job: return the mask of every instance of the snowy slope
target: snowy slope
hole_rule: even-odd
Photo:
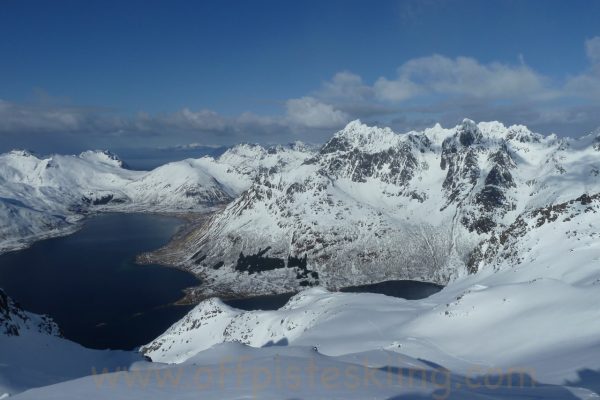
[[[204,294],[282,292],[318,284],[333,288],[388,279],[420,279],[444,283],[468,273],[467,265],[472,251],[479,242],[499,233],[523,213],[600,191],[600,142],[598,136],[591,135],[577,140],[538,135],[519,125],[507,127],[497,122],[476,123],[466,120],[455,128],[445,129],[438,125],[420,132],[398,134],[387,128],[369,127],[356,120],[336,134],[315,154],[294,168],[263,171],[247,190],[180,244],[184,247],[172,252],[183,256],[175,263],[203,276],[206,282]]]
[[[58,326],[47,316],[42,316],[25,311],[0,289],[0,398],[9,394],[15,394],[30,388],[49,385],[91,374],[93,367],[100,371],[106,368],[112,371],[117,367],[126,368],[135,363],[142,363],[143,359],[140,355],[131,352],[90,350],[61,337]]]
[[[1,359],[10,369],[2,375],[6,382],[15,383],[25,376],[33,376],[31,387],[39,386],[39,376],[26,374],[14,366],[27,349],[35,353],[37,370],[65,371],[64,354],[76,355],[81,367],[87,362],[106,366],[112,374],[94,375],[72,380],[67,372],[63,377],[67,382],[22,392],[15,399],[185,399],[190,398],[225,399],[255,398],[266,399],[427,399],[597,399],[592,390],[598,387],[600,314],[594,305],[600,300],[594,284],[599,278],[597,259],[578,265],[576,275],[562,280],[569,256],[561,258],[532,262],[522,267],[507,265],[480,270],[477,274],[459,279],[434,296],[424,300],[410,301],[373,294],[332,293],[320,288],[313,288],[299,294],[280,310],[247,312],[232,309],[216,299],[206,300],[143,350],[155,360],[166,363],[120,363],[81,357],[83,349],[70,353],[58,346],[64,358],[56,356],[54,343],[47,340],[40,346],[17,347],[0,336]],[[555,220],[541,229],[565,231],[582,224],[591,211],[584,211],[568,221]],[[569,240],[577,251],[599,245],[585,233]],[[526,235],[532,240],[549,232],[532,229]],[[41,376],[49,382],[58,378]],[[596,202],[592,207],[598,212],[600,208]]]
[[[155,364],[130,371],[83,378],[56,385],[28,391],[18,395],[15,399],[116,399],[212,399],[223,400],[246,399],[290,399],[415,400],[439,399],[462,400],[510,400],[514,399],[535,400],[545,399],[568,400],[591,398],[588,391],[543,384],[536,382],[526,375],[514,374],[509,382],[508,376],[470,377],[454,373],[424,360],[398,354],[380,349],[338,357],[330,357],[301,346],[285,347],[275,346],[259,349],[249,348],[240,344],[230,343],[217,346],[194,357],[179,365],[165,365]]]
[[[486,375],[517,368],[525,369],[536,381],[550,384],[580,386],[597,391],[600,387],[600,311],[596,305],[600,302],[600,228],[600,195],[578,197],[555,206],[525,212],[496,239],[492,238],[480,244],[477,260],[472,263],[476,273],[455,280],[440,292],[426,299],[411,301],[374,294],[333,293],[321,288],[313,288],[297,294],[281,310],[246,312],[230,308],[217,299],[208,299],[197,306],[189,314],[142,350],[156,362],[183,363],[221,342],[240,342],[256,348],[277,344],[291,346],[316,346],[321,353],[338,358],[379,349],[436,363],[459,375]],[[556,398],[569,399],[569,394],[563,393]],[[549,394],[537,394],[542,398],[555,398]],[[585,395],[581,398],[598,398],[592,394]],[[501,398],[517,398],[514,393]]]
[[[600,281],[600,243],[596,226],[600,212],[600,196],[583,196],[555,208],[523,213],[517,220],[529,221],[507,227],[506,231],[519,230],[503,242],[489,242],[487,248],[498,246],[483,257],[476,273],[455,280],[440,292],[426,299],[411,301],[374,294],[333,293],[321,288],[311,288],[294,296],[281,310],[247,312],[230,308],[217,299],[206,300],[141,351],[158,363],[135,366],[131,372],[88,377],[21,393],[16,399],[62,399],[95,398],[135,399],[190,398],[225,399],[255,398],[266,399],[294,398],[301,399],[399,399],[414,400],[437,399],[596,399],[600,383],[600,310],[595,306],[600,300],[597,286]]]
[[[600,281],[600,195],[583,195],[552,205],[521,212],[510,225],[489,234],[481,241],[468,264],[473,273],[456,279],[441,291],[426,299],[411,301],[374,294],[336,293],[317,287],[298,293],[281,310],[247,312],[231,308],[217,299],[208,299],[197,306],[162,335],[141,350],[156,363],[136,363],[125,372],[90,376],[20,393],[16,399],[64,399],[95,398],[135,399],[190,398],[225,399],[255,398],[266,399],[294,398],[301,399],[399,399],[414,400],[437,399],[596,399],[600,384],[600,320],[598,285]],[[19,371],[5,380],[10,382],[23,376]],[[47,360],[45,350],[40,349],[37,356]],[[9,355],[5,365],[12,365],[14,355]]]
[[[317,284],[333,287],[345,284],[408,277],[450,282],[443,290],[424,300],[410,301],[381,295],[336,293],[317,286],[296,294],[281,310],[249,312],[233,309],[214,297],[204,301],[141,351],[156,362],[146,363],[127,353],[89,351],[56,336],[56,326],[46,319],[25,313],[0,296],[0,326],[0,392],[18,393],[16,399],[183,399],[188,398],[227,399],[253,398],[344,399],[597,399],[600,388],[600,210],[600,138],[595,134],[576,140],[540,136],[521,126],[506,127],[496,122],[476,124],[468,120],[451,130],[440,127],[399,135],[389,130],[351,123],[315,153],[299,146],[269,149],[244,144],[215,159],[187,160],[147,173],[123,170],[115,158],[92,153],[67,162],[92,163],[95,186],[89,199],[103,200],[106,193],[123,195],[124,202],[113,206],[127,208],[169,205],[171,190],[181,202],[187,191],[203,188],[201,200],[222,193],[237,198],[185,242],[183,265],[204,276],[210,293],[227,290],[276,292]],[[83,187],[84,178],[60,174],[50,177],[40,173],[39,161],[15,154],[20,164],[12,170],[2,161],[2,191],[10,184],[12,196],[0,199],[6,214],[23,213],[22,218],[39,218],[39,225],[78,216],[80,211],[64,214],[52,195],[63,196],[60,181]],[[127,368],[130,372],[88,377],[91,365]],[[102,209],[112,207],[112,199],[104,204],[77,205]],[[522,384],[506,377],[511,371],[524,380]],[[107,171],[123,171],[112,178]],[[19,336],[5,334],[17,329]]]

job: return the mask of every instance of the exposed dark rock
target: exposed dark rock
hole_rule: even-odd
[[[584,194],[575,200],[579,201],[582,205],[587,205],[592,203],[592,199],[593,200],[591,196],[587,194]]]
[[[324,169],[327,175],[334,177],[348,177],[355,182],[366,182],[368,178],[378,178],[385,182],[401,186],[406,186],[408,182],[412,179],[419,165],[417,159],[413,153],[413,149],[411,145],[405,143],[398,147],[392,147],[384,151],[376,153],[368,153],[355,149],[346,153],[342,156],[327,160],[324,165]]]
[[[530,211],[520,215],[516,218],[514,222],[501,232],[498,236],[493,235],[488,239],[481,241],[471,253],[467,262],[467,269],[469,273],[474,273],[478,271],[480,265],[485,264],[490,264],[493,259],[502,251],[503,257],[513,257],[516,251],[515,244],[519,238],[523,237],[528,231],[538,228],[548,223],[553,223],[559,220],[559,216],[568,215],[561,221],[568,221],[575,215],[581,212],[581,208],[572,208],[578,203],[581,205],[589,205],[595,202],[600,202],[600,193],[592,195],[584,194],[575,199],[562,203],[551,205]],[[594,208],[588,207],[582,211],[596,212]]]
[[[492,231],[498,224],[490,217],[481,217],[472,221],[466,220],[468,221],[463,221],[463,224],[468,227],[470,231],[474,231],[479,234],[488,233]]]
[[[263,255],[271,249],[268,247],[263,250],[259,250],[256,254],[246,256],[242,253],[240,253],[235,269],[241,272],[247,272],[251,274],[285,267],[285,263],[283,259],[274,257],[268,257]]]
[[[486,185],[492,185],[499,186],[507,188],[515,185],[513,181],[512,174],[508,170],[504,169],[497,165],[495,165],[490,171],[487,176],[485,182]]]
[[[215,264],[214,264],[212,268],[216,270],[216,269],[220,269],[224,264],[224,262],[222,261],[220,261]]]
[[[341,152],[350,150],[351,146],[347,139],[340,136],[336,136],[331,139],[323,146],[319,152],[321,154],[326,154],[336,152]]]
[[[40,316],[40,320],[34,325],[32,325],[32,320],[28,314],[23,310],[19,304],[14,301],[0,288],[0,335],[14,336],[18,336],[21,334],[20,330],[24,328],[26,329],[31,328],[36,329],[38,332],[53,335],[60,335],[60,332],[56,324],[47,316]]]
[[[5,316],[3,317],[8,317],[9,313],[9,308],[8,297],[5,292],[1,289],[0,290],[0,315]]]
[[[448,144],[445,149],[443,144],[442,156],[442,164],[449,167],[443,185],[442,185],[447,194],[448,204],[461,201],[477,183],[480,173],[478,165],[476,152],[471,147],[465,151],[456,152],[456,147],[452,144]],[[447,145],[447,139],[443,142]]]
[[[241,272],[247,272],[253,274],[276,269],[289,268],[296,270],[296,279],[311,285],[315,285],[319,283],[319,276],[317,272],[308,269],[307,254],[302,257],[288,256],[286,264],[285,259],[274,257],[269,257],[265,254],[272,248],[268,247],[260,250],[255,254],[246,256],[243,252],[239,255],[235,269]],[[219,268],[224,264],[219,261]]]
[[[192,258],[193,259],[195,264],[198,265],[203,262],[206,258],[208,256],[204,254],[196,257]]]
[[[474,122],[469,120],[464,120],[458,132],[459,141],[462,145],[466,147],[470,146],[475,143],[480,141],[482,137],[482,133]]]
[[[484,211],[490,212],[501,207],[505,204],[505,196],[502,190],[495,186],[485,186],[475,197],[475,203],[481,206]]]
[[[96,197],[92,198],[85,196],[82,197],[82,201],[86,204],[91,205],[105,205],[113,201],[114,196],[112,194],[108,194],[100,197]]]

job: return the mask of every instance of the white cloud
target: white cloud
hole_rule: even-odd
[[[546,129],[553,124],[563,129],[587,130],[600,123],[600,106],[596,101],[600,99],[600,37],[595,37],[585,42],[585,50],[590,63],[588,69],[575,76],[551,79],[526,64],[522,55],[514,64],[496,62],[484,63],[469,57],[452,58],[438,55],[410,59],[398,67],[396,77],[380,77],[370,85],[358,75],[348,72],[337,73],[331,81],[324,83],[320,91],[315,92],[315,98],[325,100],[334,108],[345,112],[352,117],[385,118],[401,122],[403,127],[409,129],[421,126],[416,121],[434,120],[451,124],[467,116],[479,119],[494,119],[540,126]]]
[[[390,80],[382,77],[377,80],[374,86],[378,98],[391,101],[401,101],[425,94],[434,94],[472,97],[490,99],[498,99],[519,97],[534,98],[538,99],[551,97],[552,93],[547,87],[545,78],[524,64],[510,65],[498,63],[482,64],[472,58],[464,57],[450,58],[439,55],[428,56],[410,60],[398,68],[398,78]]]
[[[118,116],[107,114],[99,110],[79,107],[22,105],[0,99],[0,133],[52,133],[56,132],[67,133],[74,133],[96,131],[100,131],[104,133],[113,133],[123,128],[126,122]]]
[[[83,142],[92,137],[106,137],[103,141],[130,140],[144,143],[150,139],[165,144],[187,140],[207,140],[213,143],[231,143],[239,141],[280,141],[294,139],[301,133],[303,137],[322,138],[324,129],[330,132],[355,118],[385,124],[391,121],[408,129],[419,127],[425,121],[437,121],[451,124],[467,116],[477,119],[492,119],[549,127],[564,125],[568,129],[576,124],[584,130],[600,124],[600,36],[585,41],[585,51],[589,61],[588,69],[573,76],[552,80],[528,66],[522,59],[514,64],[494,62],[482,63],[473,58],[461,57],[452,58],[439,55],[411,59],[400,65],[395,77],[381,77],[372,82],[366,82],[360,75],[346,71],[339,72],[313,92],[303,97],[289,99],[284,102],[283,112],[277,115],[264,116],[248,112],[230,116],[212,110],[184,108],[176,112],[152,115],[143,113],[133,116],[123,116],[115,112],[97,108],[64,106],[54,101],[41,101],[34,105],[26,105],[0,100],[0,134],[18,144],[20,134],[32,136],[46,134],[65,137],[68,142],[76,133]]]
[[[374,89],[376,96],[379,100],[399,102],[413,98],[423,93],[424,92],[424,88],[408,79],[405,77],[401,77],[395,80],[389,80],[381,76],[374,84]]]
[[[580,74],[570,78],[565,86],[565,90],[569,95],[577,97],[590,98],[596,100],[600,100],[600,37],[595,37],[588,40],[585,43],[586,54],[590,62],[588,70]]]
[[[318,96],[322,98],[336,99],[338,101],[348,102],[360,100],[366,100],[373,96],[373,89],[364,83],[362,79],[359,75],[346,71],[336,73],[330,81],[324,83],[322,89],[318,92]]]
[[[600,99],[600,74],[595,74],[591,69],[589,72],[574,77],[568,80],[565,90],[568,94],[577,97]]]
[[[151,115],[143,112],[131,117],[123,117],[112,112],[95,108],[71,107],[48,105],[24,105],[0,99],[0,135],[9,135],[30,134],[39,135],[46,134],[51,136],[55,134],[63,135],[96,136],[173,136],[181,134],[206,134],[215,137],[245,135],[257,137],[286,131],[284,118],[261,116],[251,113],[244,113],[234,116],[225,116],[214,111],[205,109],[194,111],[187,107],[172,113]]]
[[[595,37],[586,41],[585,44],[586,49],[586,53],[591,63],[595,66],[600,65],[600,37]]]
[[[323,128],[336,128],[341,126],[350,120],[350,116],[344,112],[336,109],[331,105],[322,102],[312,97],[301,97],[303,98],[291,99],[286,102],[286,112],[287,120],[293,125],[302,127],[322,129]]]
[[[234,116],[225,116],[212,110],[203,109],[195,111],[185,108],[176,112],[168,114],[150,115],[141,112],[134,120],[135,131],[140,132],[154,133],[158,132],[198,134],[207,134],[215,137],[228,137],[232,139],[238,135],[243,141],[249,137],[257,137],[285,132],[287,129],[282,118],[262,116],[247,112]]]
[[[228,128],[228,121],[223,117],[214,111],[205,109],[197,111],[192,111],[188,108],[184,108],[174,113],[166,115],[161,115],[149,118],[149,128],[154,130],[158,126],[163,125],[167,128],[174,129],[196,131],[194,130],[217,132],[225,132]]]

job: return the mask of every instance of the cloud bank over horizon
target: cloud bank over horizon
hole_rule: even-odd
[[[4,150],[51,136],[57,142],[87,143],[87,147],[102,146],[163,146],[197,142],[209,145],[225,145],[245,141],[268,143],[280,143],[298,139],[315,142],[322,141],[351,120],[359,118],[368,123],[389,126],[399,132],[423,128],[438,122],[444,125],[454,125],[465,117],[477,120],[498,120],[506,124],[520,123],[546,134],[555,132],[567,136],[581,136],[600,126],[600,36],[586,40],[582,48],[587,58],[587,68],[559,79],[546,76],[528,64],[522,55],[515,63],[483,62],[467,56],[449,57],[438,54],[408,59],[397,68],[395,75],[379,77],[370,81],[351,71],[339,71],[328,81],[317,83],[315,90],[300,97],[292,97],[279,101],[280,112],[267,115],[249,111],[233,115],[190,105],[174,112],[154,113],[140,112],[130,115],[109,109],[76,105],[66,105],[62,102],[42,101],[26,104],[0,98],[0,139]]]

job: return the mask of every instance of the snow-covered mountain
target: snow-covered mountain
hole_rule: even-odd
[[[375,280],[411,277],[449,283],[443,290],[426,299],[411,301],[368,293],[337,293],[317,286],[298,293],[280,310],[248,312],[231,308],[215,297],[201,302],[180,321],[141,350],[155,362],[149,364],[116,352],[90,352],[36,327],[19,336],[0,336],[0,394],[66,381],[17,394],[16,399],[184,398],[237,399],[241,398],[418,399],[595,399],[600,389],[600,291],[600,137],[593,135],[574,140],[540,136],[521,126],[506,127],[498,123],[475,123],[467,120],[453,129],[434,128],[405,134],[352,122],[316,152],[298,146],[269,149],[242,144],[216,159],[185,160],[186,164],[214,178],[233,201],[212,216],[208,224],[163,251],[204,278],[204,293],[278,292],[318,284],[332,287]],[[88,365],[125,366],[129,371],[87,376],[82,367]],[[115,207],[155,205],[168,200],[160,195],[144,201],[117,203]],[[86,205],[91,209],[110,209],[111,202]],[[293,376],[276,374],[292,370],[301,372]],[[130,182],[135,186],[151,171]],[[334,378],[322,376],[332,371],[341,373]],[[29,331],[36,339],[23,341]],[[174,181],[176,188],[188,178]]]
[[[48,157],[39,157],[26,151],[14,151],[0,155],[0,218],[3,222],[0,228],[0,251],[18,248],[37,239],[71,231],[77,227],[76,222],[85,214],[97,211],[180,211],[205,211],[211,207],[231,201],[248,187],[261,169],[280,170],[290,163],[299,162],[310,153],[298,145],[265,149],[256,145],[240,145],[228,150],[218,158],[206,157],[199,159],[189,159],[164,165],[148,172],[127,170],[117,156],[105,151],[88,151],[76,156],[53,155]]]
[[[507,127],[499,123],[465,121],[450,130],[437,125],[423,131],[398,134],[388,128],[370,127],[354,120],[318,149],[299,144],[267,148],[245,144],[235,146],[217,158],[190,159],[167,164],[149,172],[127,170],[117,157],[107,152],[85,152],[77,156],[38,157],[22,150],[0,155],[0,218],[5,222],[0,229],[0,251],[23,246],[33,240],[73,230],[83,215],[98,211],[209,211],[219,204],[221,208],[202,226],[161,251],[159,257],[150,259],[187,268],[205,279],[201,296],[213,294],[269,293],[296,290],[305,286],[324,285],[330,288],[393,279],[418,279],[444,283],[475,270],[475,259],[486,241],[494,242],[512,223],[542,210],[587,195],[600,194],[600,137],[596,134],[577,139],[543,136],[518,125]]]
[[[582,196],[551,207],[523,213],[496,238],[492,235],[478,246],[470,268],[476,273],[458,278],[429,298],[413,301],[366,293],[336,293],[314,287],[298,294],[277,311],[245,311],[234,309],[215,298],[202,302],[158,338],[141,350],[155,362],[149,364],[130,352],[90,351],[56,336],[57,329],[51,321],[20,310],[5,296],[0,296],[0,318],[8,313],[13,321],[31,318],[28,329],[19,329],[19,336],[0,333],[0,392],[16,394],[15,399],[140,399],[187,398],[230,399],[248,398],[277,399],[290,397],[301,399],[426,399],[487,400],[532,399],[589,400],[597,398],[600,364],[600,310],[595,305],[600,302],[600,244],[599,235],[600,196]],[[91,367],[112,373],[90,375]]]
[[[359,352],[374,347],[394,348],[444,364],[439,354],[426,357],[426,346],[474,362],[479,359],[516,362],[522,350],[543,358],[551,351],[566,351],[570,346],[590,349],[600,344],[600,309],[592,305],[600,301],[600,205],[600,195],[581,197],[541,211],[537,210],[521,216],[497,238],[493,236],[478,246],[471,264],[474,273],[453,281],[440,292],[422,300],[412,301],[371,294],[332,293],[322,288],[313,288],[295,295],[281,310],[246,312],[234,309],[214,298],[205,300],[160,337],[143,349],[153,360],[179,362],[216,343],[236,341],[257,347],[282,341],[304,345],[317,345],[328,354],[342,354],[347,346]],[[411,338],[426,337],[430,343],[414,343]],[[353,342],[352,338],[370,337],[369,341]],[[600,361],[599,353],[593,352],[588,356]],[[518,342],[517,337],[525,342],[511,348],[509,344]],[[577,355],[573,360],[573,368],[577,366]],[[526,336],[536,340],[527,342]]]
[[[24,310],[0,288],[0,399],[34,387],[45,386],[91,374],[93,368],[100,372],[106,368],[112,371],[118,367],[126,369],[137,363],[144,364],[142,355],[131,352],[90,350],[63,338],[57,325],[50,317],[29,312]]]
[[[387,128],[369,127],[356,120],[337,133],[313,155],[291,168],[261,171],[248,189],[221,211],[213,215],[206,224],[172,247],[168,260],[203,276],[205,282],[203,294],[282,292],[318,284],[332,288],[389,279],[419,279],[445,283],[473,270],[472,251],[483,241],[492,241],[519,219],[585,195],[600,193],[600,136],[591,135],[578,139],[543,136],[518,125],[507,127],[499,123],[466,121],[450,130],[437,125],[424,131],[398,134]]]
[[[458,376],[504,374],[504,384],[510,371],[527,371],[538,389],[544,386],[540,383],[580,387],[554,393],[552,388],[536,393],[509,392],[498,386],[484,394],[481,398],[595,399],[600,388],[600,309],[594,305],[600,303],[600,195],[585,195],[558,204],[525,212],[497,235],[493,234],[479,244],[469,264],[473,273],[454,280],[441,291],[425,299],[412,301],[373,294],[332,293],[322,288],[312,288],[297,294],[281,309],[274,311],[244,311],[233,309],[217,299],[208,299],[196,306],[189,314],[141,350],[155,361],[185,364],[210,351],[211,347],[224,342],[237,342],[258,348],[281,345],[293,348],[316,347],[320,353],[350,362],[366,357],[371,364],[383,368],[398,357],[409,357],[447,368]],[[444,398],[479,398],[475,392],[460,393],[459,386],[454,386],[453,393]],[[383,362],[371,360],[376,350],[389,352]],[[405,398],[435,398],[430,396]]]
[[[468,400],[551,399],[571,400],[596,398],[594,372],[598,367],[598,311],[582,306],[584,302],[599,300],[595,289],[585,289],[553,281],[519,282],[516,274],[509,271],[462,278],[429,299],[410,301],[374,294],[354,294],[332,293],[320,288],[309,289],[297,295],[281,310],[245,312],[228,307],[216,299],[205,301],[143,350],[155,361],[150,364],[131,353],[88,350],[51,335],[24,338],[0,336],[0,393],[16,394],[15,399],[185,399],[189,398],[226,399],[254,398],[267,399],[402,399],[411,400],[444,399]],[[587,265],[583,268],[594,276],[599,274]],[[554,325],[549,317],[561,319]]]

